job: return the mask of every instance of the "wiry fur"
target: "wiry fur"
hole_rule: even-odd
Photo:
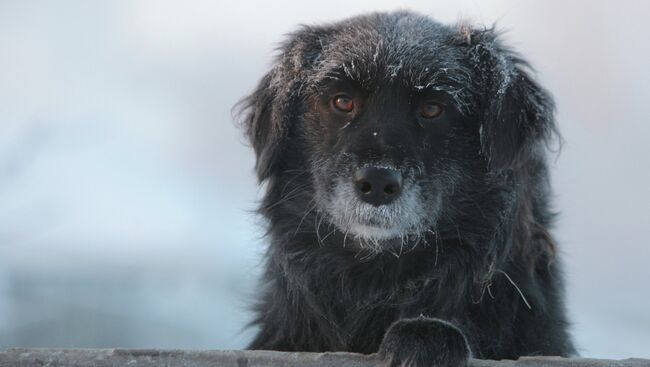
[[[537,354],[566,356],[574,353],[563,306],[562,286],[554,243],[548,231],[554,218],[549,209],[549,182],[545,156],[548,144],[556,135],[551,97],[528,75],[526,63],[501,43],[495,30],[442,25],[424,16],[409,12],[369,14],[322,26],[304,26],[288,37],[274,66],[242,105],[243,125],[257,156],[257,175],[267,185],[260,212],[268,221],[269,248],[267,253],[265,279],[255,322],[261,329],[249,348],[294,351],[348,351],[373,354],[381,347],[388,361],[404,354],[415,365],[426,365],[446,354],[466,356],[466,351],[450,350],[460,340],[466,340],[475,357],[501,359]],[[365,164],[396,166],[404,176],[404,191],[394,205],[374,207],[356,200],[349,182],[353,170]],[[348,81],[365,93],[369,108],[359,120],[342,121],[334,127],[317,105],[328,84]],[[402,109],[403,102],[422,92],[445,96],[450,112],[440,127],[425,126]],[[465,336],[459,340],[456,329],[446,328],[437,319],[452,323]],[[411,328],[416,335],[430,332],[432,337],[411,341]],[[389,327],[395,331],[382,340]]]

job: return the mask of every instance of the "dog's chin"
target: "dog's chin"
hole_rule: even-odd
[[[334,210],[328,211],[330,221],[337,227],[339,231],[345,234],[346,239],[356,239],[358,243],[367,244],[372,244],[373,247],[380,246],[390,246],[390,243],[403,240],[409,236],[419,233],[423,227],[422,217],[412,210],[408,210],[395,204],[380,208],[374,207],[368,204],[349,200],[349,205],[355,209],[351,210]]]
[[[365,224],[356,222],[349,225],[347,229],[347,237],[354,240],[347,240],[347,246],[357,249],[366,255],[372,254],[377,255],[383,253],[389,253],[398,256],[403,253],[409,252],[419,244],[423,237],[422,231],[419,226],[412,227],[408,227],[397,225],[390,226],[373,224]]]
[[[370,225],[358,223],[352,223],[349,228],[349,233],[356,237],[356,238],[368,241],[385,241],[400,238],[404,235],[404,229],[397,227],[387,227],[375,225]]]

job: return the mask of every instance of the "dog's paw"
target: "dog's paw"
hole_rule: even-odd
[[[379,355],[384,362],[384,366],[396,367],[400,366],[411,367],[462,367],[467,366],[470,350],[465,337],[459,329],[446,321],[421,316],[413,319],[401,319],[392,324],[385,335],[379,349]]]

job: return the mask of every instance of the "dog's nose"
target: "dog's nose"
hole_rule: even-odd
[[[369,167],[365,167],[357,170],[354,177],[354,181],[357,193],[362,200],[374,206],[378,206],[388,204],[398,197],[401,191],[402,177],[400,171],[386,168]]]

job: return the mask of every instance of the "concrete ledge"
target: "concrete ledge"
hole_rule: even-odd
[[[59,366],[74,367],[115,367],[119,366],[140,367],[166,366],[171,367],[201,367],[214,366],[235,367],[290,366],[313,367],[367,367],[379,365],[379,360],[373,355],[366,355],[347,353],[291,353],[268,351],[200,351],[178,350],[140,350],[118,349],[25,349],[15,348],[0,353],[0,367],[55,367]],[[508,366],[533,367],[650,367],[650,360],[640,359],[612,360],[580,359],[569,359],[553,357],[527,357],[514,361],[470,360],[469,367],[504,367]]]

